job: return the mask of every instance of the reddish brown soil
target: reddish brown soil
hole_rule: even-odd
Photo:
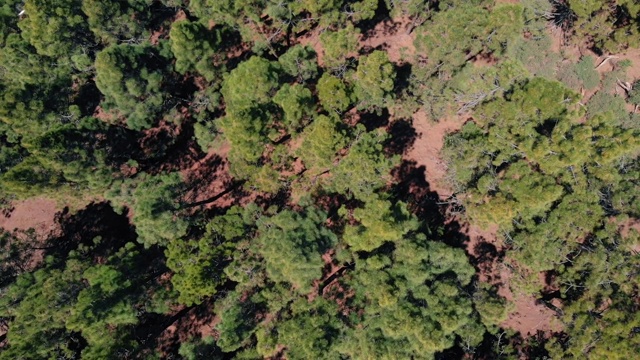
[[[524,337],[535,335],[540,331],[549,335],[553,332],[557,332],[562,330],[562,325],[554,312],[550,309],[542,304],[538,304],[537,300],[534,296],[521,293],[513,293],[508,285],[513,274],[509,268],[504,265],[500,267],[500,278],[503,285],[499,287],[498,294],[504,297],[509,303],[513,305],[513,309],[509,314],[507,320],[501,324],[502,327],[509,328],[518,332]],[[556,306],[561,306],[560,302],[556,302]]]
[[[149,39],[151,45],[156,45],[158,44],[160,39],[164,39],[168,38],[168,29],[161,27],[161,28],[157,30],[152,32]],[[179,10],[174,17],[172,21],[173,22],[187,19],[187,15],[186,14],[183,10]]]
[[[548,334],[561,330],[561,325],[554,312],[542,304],[538,304],[537,299],[533,296],[521,293],[514,293],[511,289],[509,284],[514,275],[511,269],[504,264],[510,260],[499,259],[498,254],[504,252],[504,245],[501,238],[497,235],[499,227],[493,226],[487,229],[482,229],[472,225],[466,224],[462,230],[469,238],[466,251],[476,259],[479,270],[479,281],[488,283],[497,286],[498,294],[506,299],[511,309],[506,320],[500,326],[508,328],[520,333],[524,337],[535,335],[540,331]],[[544,283],[544,274],[540,273],[542,283]],[[560,302],[555,305],[561,307]]]
[[[218,149],[213,149],[202,159],[194,164],[189,168],[182,171],[185,182],[190,185],[191,190],[185,195],[185,200],[190,203],[193,203],[209,199],[225,191],[232,184],[232,178],[229,174],[229,166],[226,159],[230,146],[226,143]],[[204,208],[209,209],[214,207],[225,208],[232,206],[235,203],[232,194],[227,194],[213,202],[203,205]],[[203,210],[200,206],[197,210]]]
[[[58,210],[56,202],[52,200],[43,198],[33,198],[18,202],[12,205],[13,209],[7,216],[4,215],[0,216],[0,227],[7,231],[35,229],[39,235],[45,236],[57,229],[57,225],[55,222],[55,215]]]
[[[365,34],[359,34],[359,45],[360,49],[378,49],[386,51],[391,61],[397,64],[401,64],[405,62],[409,62],[415,53],[414,40],[413,35],[409,34],[409,28],[412,22],[408,17],[388,20],[379,23],[370,31]],[[320,40],[320,35],[327,29],[323,28],[317,28],[302,36],[297,39],[298,44],[312,47],[317,54],[318,64],[323,67],[324,49]],[[348,54],[354,56],[357,54]]]
[[[361,38],[360,44],[361,48],[367,48],[378,49],[386,51],[391,61],[397,64],[401,64],[410,61],[415,54],[414,40],[413,35],[408,33],[412,22],[407,16],[402,18],[384,21],[376,25],[375,28],[363,36]]]
[[[101,106],[97,106],[92,116],[99,120],[103,121],[107,123],[111,122],[112,121],[114,116],[111,114],[105,111]]]
[[[324,56],[324,49],[321,43],[320,38],[320,34],[327,30],[325,29],[316,28],[308,33],[301,37],[297,38],[298,44],[305,46],[309,46],[313,48],[317,55],[318,66],[324,66],[323,58]]]
[[[410,161],[415,161],[417,167],[421,166],[425,166],[426,170],[426,179],[432,191],[436,191],[441,199],[445,199],[452,195],[453,190],[449,185],[446,179],[447,173],[447,167],[440,154],[444,144],[444,140],[447,134],[459,130],[465,121],[465,116],[458,116],[450,118],[446,118],[436,122],[428,118],[426,113],[422,110],[413,115],[413,126],[417,134],[417,137],[412,147],[404,155],[404,159]]]
[[[620,234],[624,239],[628,239],[632,235],[632,231],[640,234],[640,219],[634,219],[632,218],[624,222],[620,222],[615,218],[611,218],[610,221],[616,223],[618,223]],[[629,250],[635,254],[640,254],[640,239],[637,240],[628,244]]]
[[[213,304],[208,301],[201,305],[188,310],[185,314],[181,315],[160,334],[157,339],[157,346],[156,350],[165,355],[173,353],[177,349],[171,350],[178,345],[197,338],[204,338],[209,336],[217,338],[218,334],[214,327],[221,321],[219,317],[214,315],[213,308]],[[175,311],[177,315],[180,311],[184,311],[184,307]]]
[[[53,235],[58,233],[60,228],[55,219],[58,211],[57,205],[55,201],[43,198],[32,198],[12,204],[12,210],[0,215],[0,227],[6,231],[13,232],[18,240],[25,238],[20,232],[31,229],[35,229],[35,239],[37,243],[28,245],[39,247],[44,245],[45,241]],[[25,270],[30,271],[36,268],[44,259],[44,249],[36,249],[32,251],[24,254],[28,254],[25,259],[27,264]],[[31,241],[32,238],[27,238]]]

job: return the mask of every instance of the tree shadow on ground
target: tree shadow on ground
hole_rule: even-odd
[[[417,134],[412,124],[412,120],[400,119],[392,122],[387,128],[387,132],[390,136],[384,145],[385,151],[389,156],[397,155],[401,155],[411,148],[417,138]]]
[[[423,166],[416,167],[416,162],[412,161],[403,160],[400,166],[393,170],[392,174],[397,182],[392,188],[390,192],[393,198],[407,203],[409,210],[417,216],[425,224],[425,228],[423,229],[431,240],[440,241],[457,248],[465,248],[465,244],[469,238],[464,232],[460,223],[456,219],[451,220],[446,217],[447,209],[449,205],[441,201],[437,192],[431,190],[429,184],[426,180],[425,175],[426,168]]]
[[[396,66],[396,75],[395,86],[394,90],[397,98],[401,98],[403,95],[403,91],[409,88],[411,84],[411,79],[413,66],[409,63],[405,63],[400,66]]]
[[[390,120],[390,115],[389,111],[385,108],[380,113],[364,112],[359,113],[359,123],[365,126],[367,131],[371,131],[381,127],[385,127],[389,124]]]
[[[80,87],[78,91],[73,95],[72,104],[78,106],[80,110],[82,117],[86,117],[91,116],[95,113],[96,109],[101,101],[102,95],[96,85],[94,81],[90,80]]]
[[[60,226],[60,235],[47,240],[45,256],[51,255],[58,259],[66,259],[70,251],[77,249],[79,245],[93,246],[95,237],[100,237],[102,241],[90,252],[94,259],[106,256],[128,242],[135,242],[137,236],[134,228],[129,222],[127,214],[117,214],[109,204],[105,202],[91,203],[83,209],[71,215],[68,208],[57,214],[55,220]]]
[[[169,125],[151,129],[144,134],[138,141],[145,154],[145,158],[138,160],[139,170],[154,174],[162,172],[169,172],[187,169],[206,156],[201,150],[194,138],[194,127],[187,124],[183,124],[177,128]]]
[[[356,26],[361,30],[362,36],[362,41],[375,36],[377,34],[374,30],[376,26],[380,23],[390,19],[390,14],[387,8],[385,0],[378,0],[378,4],[374,16],[370,19],[365,20],[358,22]],[[394,26],[394,24],[390,24],[389,26],[385,26],[385,32],[391,30]]]
[[[203,335],[214,333],[215,316],[213,310],[214,298],[209,298],[199,305],[183,308],[171,315],[162,315],[154,314],[145,321],[145,326],[139,328],[138,338],[143,341],[148,349],[156,349],[160,351],[164,358],[177,357],[179,349],[181,344],[193,339],[198,339]]]

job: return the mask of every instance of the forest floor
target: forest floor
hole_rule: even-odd
[[[507,319],[502,325],[520,333],[523,337],[536,334],[540,331],[547,334],[561,330],[561,326],[553,311],[530,295],[513,293],[509,285],[515,275],[505,264],[504,251],[506,246],[496,228],[483,229],[467,223],[461,216],[445,220],[460,222],[459,232],[465,240],[464,248],[477,265],[479,281],[496,285],[499,293],[513,306]],[[447,167],[441,153],[447,135],[460,129],[469,119],[468,115],[455,115],[437,121],[430,119],[423,110],[412,115],[412,125],[416,135],[414,142],[403,154],[403,160],[414,162],[417,168],[424,167],[424,179],[430,191],[435,192],[440,200],[448,199],[455,192],[447,178]],[[185,197],[194,203],[211,199],[229,189],[232,180],[229,174],[227,159],[228,145],[223,145],[180,171],[192,190]],[[408,18],[394,19],[385,19],[360,35],[360,51],[379,49],[387,52],[391,61],[400,66],[410,62],[416,51],[413,45],[413,35],[407,31],[412,22]],[[34,229],[39,238],[59,231],[60,225],[56,220],[56,215],[60,210],[54,201],[42,198],[35,198],[13,203],[13,209],[0,217],[0,227],[8,231]],[[159,342],[163,344],[176,343],[171,339],[184,338],[191,334],[210,335],[217,320],[206,309],[214,305],[206,303],[199,307],[191,309],[164,330]],[[553,32],[553,50],[572,59],[588,54],[593,56],[598,64],[605,59],[577,46],[564,44],[561,33]],[[230,192],[205,205],[205,209],[226,208],[234,204],[255,200],[257,194],[238,192]],[[299,39],[299,43],[313,47],[318,55],[318,62],[322,64],[323,49],[320,40],[321,29],[313,31]],[[616,56],[618,60],[629,59],[635,64],[640,64],[640,50],[631,50]],[[630,67],[627,80],[632,81],[640,78],[640,66]],[[599,68],[600,72],[612,71],[612,66],[610,62]],[[628,223],[627,228],[640,229],[640,223]],[[331,267],[327,279],[337,272],[337,268]],[[159,31],[152,36],[152,41],[157,41],[160,35]],[[326,285],[327,292],[333,287]]]
[[[45,250],[42,247],[50,237],[59,235],[61,229],[60,225],[57,221],[57,216],[59,209],[56,202],[52,200],[38,197],[12,203],[11,207],[0,214],[0,229],[14,234],[27,231],[31,229],[35,231],[35,237],[27,237],[25,238],[35,240],[36,244],[29,244],[35,250],[25,252],[26,270],[32,270],[38,267],[44,259]]]
[[[0,228],[10,232],[16,230],[26,230],[33,228],[38,235],[45,236],[57,229],[57,225],[55,221],[55,216],[58,211],[56,202],[52,200],[43,198],[32,198],[22,201],[13,203],[11,209],[0,216]]]

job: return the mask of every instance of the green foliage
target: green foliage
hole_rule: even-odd
[[[385,0],[386,6],[390,11],[392,15],[397,15],[395,17],[402,15],[416,17],[420,20],[415,21],[416,24],[422,23],[429,14],[430,16],[430,11],[433,7],[432,3],[421,0]]]
[[[34,47],[40,55],[56,58],[64,58],[80,50],[79,48],[91,44],[93,40],[85,19],[84,15],[81,11],[81,0],[64,0],[60,1],[38,0],[29,0],[24,3],[24,9],[27,16],[18,23],[22,37]]]
[[[559,72],[559,79],[569,87],[579,92],[583,88],[587,90],[595,89],[600,83],[600,74],[594,69],[593,58],[590,56],[584,56],[578,63],[572,64],[568,64]]]
[[[239,293],[234,291],[229,294],[215,305],[220,315],[220,322],[216,327],[220,334],[217,343],[220,348],[225,352],[229,352],[237,350],[248,341],[250,337],[255,331],[257,306],[250,297],[241,299]]]
[[[103,104],[106,110],[113,110],[127,118],[127,123],[130,128],[138,130],[151,127],[156,121],[165,101],[165,95],[161,90],[163,75],[161,71],[151,65],[158,61],[154,49],[141,45],[123,45],[111,45],[97,54],[95,63],[96,73],[96,85],[105,97]]]
[[[588,103],[586,123],[576,121],[584,113],[575,107],[577,97],[556,83],[536,78],[511,94],[483,105],[474,117],[477,123],[467,123],[461,132],[447,139],[446,151],[451,162],[450,166],[463,191],[467,215],[478,225],[498,224],[511,248],[509,254],[523,271],[525,278],[510,283],[513,290],[537,295],[541,288],[533,285],[540,271],[557,271],[565,300],[563,309],[568,341],[561,344],[551,342],[547,347],[552,357],[583,356],[598,358],[611,351],[608,344],[623,342],[621,354],[630,354],[637,350],[637,344],[625,341],[615,321],[626,316],[625,312],[615,313],[615,304],[624,303],[629,296],[623,292],[614,293],[613,274],[626,273],[610,264],[628,263],[624,251],[614,249],[621,244],[617,227],[612,224],[608,214],[634,212],[628,205],[635,202],[636,191],[630,189],[627,174],[637,174],[627,159],[637,159],[638,144],[632,130],[621,128],[618,118],[625,115],[623,102],[617,105],[618,100],[604,91],[598,92]],[[480,292],[475,305],[491,332],[505,313],[491,307],[492,300],[484,307],[486,292]],[[616,320],[605,320],[608,306]],[[623,110],[617,115],[610,109],[616,105]],[[622,323],[634,323],[634,318],[625,318]]]
[[[226,77],[221,91],[226,104],[227,116],[220,121],[219,126],[225,137],[232,144],[232,152],[229,156],[232,164],[232,170],[237,176],[248,178],[255,170],[251,164],[256,163],[264,150],[263,146],[267,141],[268,128],[273,122],[270,111],[271,103],[279,84],[279,65],[260,57],[255,56],[241,64]]]
[[[591,98],[587,104],[587,115],[590,119],[599,114],[611,113],[613,119],[617,122],[622,122],[630,116],[626,108],[626,102],[622,97],[610,94],[604,91],[600,91]]]
[[[270,119],[266,118],[268,114],[264,114],[259,112],[246,112],[236,115],[229,115],[219,120],[218,125],[223,132],[225,138],[232,146],[232,151],[229,156],[232,166],[232,171],[238,176],[246,178],[252,170],[246,171],[240,171],[242,165],[247,164],[256,163],[260,158],[264,149],[263,146],[269,140],[266,136],[266,125]]]
[[[463,3],[444,11],[439,12],[434,15],[431,22],[423,24],[415,41],[416,48],[429,54],[429,66],[431,71],[449,74],[453,73],[469,59],[480,54],[492,54],[497,57],[503,53],[509,43],[513,41],[522,30],[523,26],[522,7],[518,5],[508,5],[498,6],[491,11],[471,3]]]
[[[564,268],[560,276],[563,294],[577,298],[568,306],[563,307],[562,319],[571,338],[569,342],[564,346],[554,341],[546,345],[552,356],[569,356],[596,359],[605,356],[617,359],[632,357],[640,348],[640,344],[634,332],[640,324],[640,318],[633,308],[633,294],[638,285],[637,277],[633,276],[633,269],[638,260],[638,254],[630,252],[620,246],[621,239],[613,223],[596,233],[593,240],[586,243],[589,251],[581,252],[574,260],[572,266]]]
[[[47,193],[60,188],[64,185],[64,178],[58,173],[44,166],[39,160],[34,157],[28,157],[7,171],[3,174],[1,180],[3,187],[3,191],[13,194],[19,198],[26,198],[40,194]]]
[[[575,20],[572,25],[573,35],[577,42],[582,42],[588,39],[595,48],[611,53],[613,53],[628,47],[636,47],[639,45],[638,40],[638,29],[631,24],[638,18],[640,11],[640,5],[634,1],[628,0],[622,0],[616,1],[613,7],[606,1],[600,0],[591,0],[587,1],[577,0],[570,0],[566,2],[575,16]],[[618,21],[623,18],[626,20]]]
[[[169,35],[170,37],[171,49],[176,59],[175,68],[178,73],[184,74],[191,71],[194,71],[204,76],[207,81],[213,81],[219,74],[214,65],[213,60],[221,44],[223,34],[219,29],[209,30],[203,25],[199,23],[186,20],[173,22]]]
[[[14,284],[7,289],[6,296],[0,300],[0,314],[4,317],[10,317],[9,346],[0,355],[3,360],[24,357],[37,359],[57,357],[78,358],[107,358],[120,357],[138,349],[139,345],[132,336],[131,327],[138,323],[138,317],[150,311],[145,306],[147,292],[161,292],[154,280],[163,271],[158,272],[159,266],[153,264],[145,253],[136,248],[134,244],[128,243],[108,256],[102,264],[94,264],[83,255],[84,251],[93,251],[91,247],[71,252],[66,260],[49,259],[43,269],[21,275]]]
[[[284,111],[284,124],[289,133],[298,129],[305,122],[305,118],[311,115],[311,114],[314,109],[314,99],[310,90],[307,88],[299,84],[290,85],[285,83],[278,91],[273,99],[273,102],[279,105]]]
[[[199,239],[186,240],[178,239],[168,242],[165,254],[167,261],[167,265],[174,273],[171,279],[173,286],[180,294],[178,301],[189,306],[202,302],[203,298],[215,295],[217,289],[226,279],[223,269],[225,263],[233,251],[233,244],[225,240],[222,234],[216,231],[216,223],[211,221],[207,226],[205,234]]]
[[[47,358],[52,355],[72,357],[76,355],[75,349],[77,341],[65,327],[65,321],[70,314],[73,307],[73,303],[78,294],[85,286],[82,281],[82,273],[87,268],[87,264],[74,259],[69,261],[64,270],[45,269],[23,275],[18,278],[15,284],[8,289],[0,304],[1,313],[3,317],[14,317],[7,338],[11,345],[0,354],[0,358],[7,359],[13,359],[21,357],[40,358]]]
[[[393,64],[389,61],[388,55],[382,51],[375,51],[369,55],[361,58],[354,77],[355,86],[354,91],[355,96],[360,102],[357,108],[380,108],[387,107],[392,100],[394,85],[396,74]]]
[[[502,96],[505,92],[511,89],[513,85],[526,78],[529,74],[519,62],[510,60],[505,61],[492,67],[480,67],[469,64],[463,67],[450,81],[442,99],[433,101],[450,102],[454,101],[459,105],[458,113],[463,113],[470,110],[483,103],[489,101],[493,98]]]
[[[635,105],[640,105],[640,82],[637,81],[632,84],[632,90],[629,92],[628,101]]]
[[[594,69],[594,59],[590,56],[583,56],[580,60],[576,65],[576,71],[577,75],[583,83],[584,87],[587,89],[592,89],[598,86],[600,79],[600,75]]]
[[[317,87],[318,92],[318,96],[323,107],[328,111],[334,111],[338,113],[342,113],[349,107],[352,102],[351,89],[340,79],[325,72],[322,77],[319,79]]]
[[[507,319],[508,311],[509,307],[504,299],[496,295],[496,289],[488,284],[482,283],[478,289],[473,293],[473,299],[474,305],[480,316],[481,321],[490,332],[495,333],[498,329],[501,323]]]
[[[363,306],[364,314],[357,318],[356,326],[347,330],[346,336],[338,347],[340,352],[351,357],[395,358],[400,357],[433,357],[435,353],[454,345],[456,337],[467,340],[474,346],[481,342],[483,330],[473,309],[471,301],[460,293],[459,286],[469,283],[474,272],[473,268],[468,264],[462,251],[453,249],[441,243],[430,242],[420,237],[399,242],[395,251],[391,255],[379,254],[380,260],[373,262],[373,258],[357,261],[356,268],[349,282],[356,290],[355,303]]]
[[[102,43],[113,44],[118,42],[129,41],[136,42],[145,37],[145,23],[143,20],[146,16],[147,10],[151,2],[147,0],[132,0],[124,2],[109,0],[105,1],[91,0],[82,0],[81,10],[86,15],[89,28],[93,33]]]
[[[79,128],[67,125],[46,133],[35,140],[31,153],[38,158],[41,164],[48,169],[61,175],[64,179],[65,185],[77,190],[103,193],[115,177],[114,170],[107,165],[107,153],[109,149],[98,141],[98,137],[104,134],[105,130],[95,119],[86,119]]]
[[[351,251],[366,251],[370,252],[381,246],[386,242],[399,242],[407,232],[417,230],[418,224],[408,211],[405,204],[401,203],[393,204],[387,200],[375,199],[366,202],[364,207],[355,209],[352,214],[353,219],[359,223],[354,226],[350,225],[345,228],[344,241],[351,247]]]
[[[325,67],[333,69],[343,68],[346,64],[346,60],[356,52],[358,48],[358,43],[359,29],[354,28],[353,24],[349,24],[343,29],[335,31],[327,31],[321,34],[320,38],[324,51],[323,61]]]
[[[278,61],[281,66],[283,71],[289,75],[295,78],[300,82],[305,82],[315,78],[318,73],[318,68],[316,56],[317,56],[312,47],[297,45],[288,49],[286,53],[279,57]]]
[[[335,117],[331,117],[320,115],[308,126],[307,126],[301,136],[303,140],[302,144],[298,149],[296,153],[302,160],[308,171],[313,175],[321,173],[332,166],[338,150],[342,148],[346,145],[345,133],[340,129],[340,123]]]
[[[288,282],[300,293],[309,293],[312,281],[320,278],[323,265],[321,255],[336,242],[336,235],[322,225],[327,215],[313,208],[308,208],[302,212],[284,211],[272,217],[261,219],[258,223],[258,236],[256,240],[257,251],[263,258],[265,262],[265,269],[270,279],[276,282]]]
[[[330,359],[340,355],[331,346],[338,341],[342,324],[335,315],[338,310],[335,304],[323,299],[310,303],[303,297],[291,305],[291,313],[269,335],[273,337],[273,343],[287,345],[287,357],[291,359],[304,359],[315,358]],[[262,354],[266,356],[273,355],[275,348],[272,353]],[[260,339],[261,344],[267,339]],[[309,312],[313,312],[313,316],[309,316]]]
[[[377,190],[385,186],[390,176],[390,171],[398,163],[399,157],[387,157],[382,150],[387,135],[377,131],[365,132],[364,128],[359,126],[355,138],[348,146],[348,153],[338,161],[331,171],[331,175],[326,186],[326,189],[364,201],[372,198]]]
[[[222,88],[222,92],[227,107],[227,111],[231,113],[236,113],[256,107],[267,104],[275,93],[275,90],[279,83],[279,66],[261,57],[254,56],[242,63],[226,77]]]
[[[591,55],[569,63],[552,51],[547,18],[575,14],[573,28],[565,27],[566,36],[604,54],[636,45],[639,7],[633,0],[573,0],[552,4],[545,0],[521,0],[517,5],[485,0],[398,1],[358,0],[124,0],[27,0],[24,5],[14,0],[0,0],[0,206],[34,195],[58,199],[63,206],[106,198],[120,215],[111,214],[106,204],[95,204],[78,213],[59,212],[60,235],[50,239],[33,230],[0,233],[0,316],[9,328],[0,359],[83,358],[160,358],[415,359],[453,356],[493,358],[533,356],[534,348],[554,358],[633,358],[638,351],[636,220],[640,215],[638,115],[629,116],[624,97],[615,94],[630,62],[611,62],[614,70],[596,69]],[[501,328],[510,307],[491,274],[477,275],[460,243],[452,247],[450,212],[459,212],[458,220],[496,232],[497,258],[477,258],[480,271],[512,265],[512,276],[502,278],[513,293],[547,299],[557,287],[562,301],[563,335],[537,344]],[[380,112],[386,108],[395,119],[410,118],[418,108],[433,120],[466,121],[460,130],[446,137],[443,153],[454,195],[445,201],[405,173],[408,166],[386,148],[430,130],[429,123],[400,134],[395,124],[371,132],[354,123],[359,111]],[[216,339],[190,335],[179,344],[155,349],[168,325],[200,324],[214,318]],[[399,40],[414,37],[416,50],[398,69],[389,59]],[[204,194],[227,181],[232,185],[225,193],[194,204],[185,203],[186,194]],[[93,238],[95,233],[120,230],[127,220],[138,235],[124,233],[121,243]],[[148,130],[160,120],[176,122],[175,132]],[[95,217],[94,208],[116,219],[113,230]],[[194,149],[193,137],[204,153],[222,156],[219,164]],[[599,89],[584,105],[578,91]],[[632,88],[626,101],[640,105],[640,95]],[[443,214],[426,214],[436,203]],[[539,279],[544,274],[550,282],[545,289]],[[44,252],[45,262],[32,261]],[[412,211],[430,220],[422,223]]]
[[[528,40],[523,39],[514,43],[509,52],[511,53],[513,57],[522,63],[531,74],[532,76],[543,77],[549,79],[554,79],[557,68],[563,58],[558,53],[551,51],[551,39],[549,35],[545,34],[541,35],[532,39]]]
[[[135,225],[138,236],[138,242],[147,247],[157,244],[165,246],[170,242],[178,239],[185,235],[188,225],[188,220],[176,214],[184,205],[178,201],[183,186],[183,182],[180,173],[175,172],[167,174],[151,175],[143,173],[134,180],[127,180],[115,184],[106,196],[114,205],[116,209],[128,206],[133,214],[132,220]]]
[[[5,46],[5,41],[8,35],[16,30],[17,26],[17,19],[14,11],[15,7],[18,2],[17,0],[3,0],[0,4],[0,46]]]
[[[208,152],[216,143],[218,133],[214,122],[209,121],[204,123],[198,123],[194,124],[194,136],[200,148],[203,152]]]
[[[220,357],[224,355],[218,346],[217,346],[214,338],[210,336],[201,339],[197,339],[193,341],[181,343],[179,350],[179,354],[186,360],[198,360],[207,358]]]

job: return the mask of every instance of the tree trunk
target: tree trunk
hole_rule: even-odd
[[[210,198],[196,202],[192,203],[184,204],[180,206],[180,210],[186,209],[203,205],[214,202],[215,201],[238,188],[246,182],[245,180],[235,182],[229,187],[223,191]]]

